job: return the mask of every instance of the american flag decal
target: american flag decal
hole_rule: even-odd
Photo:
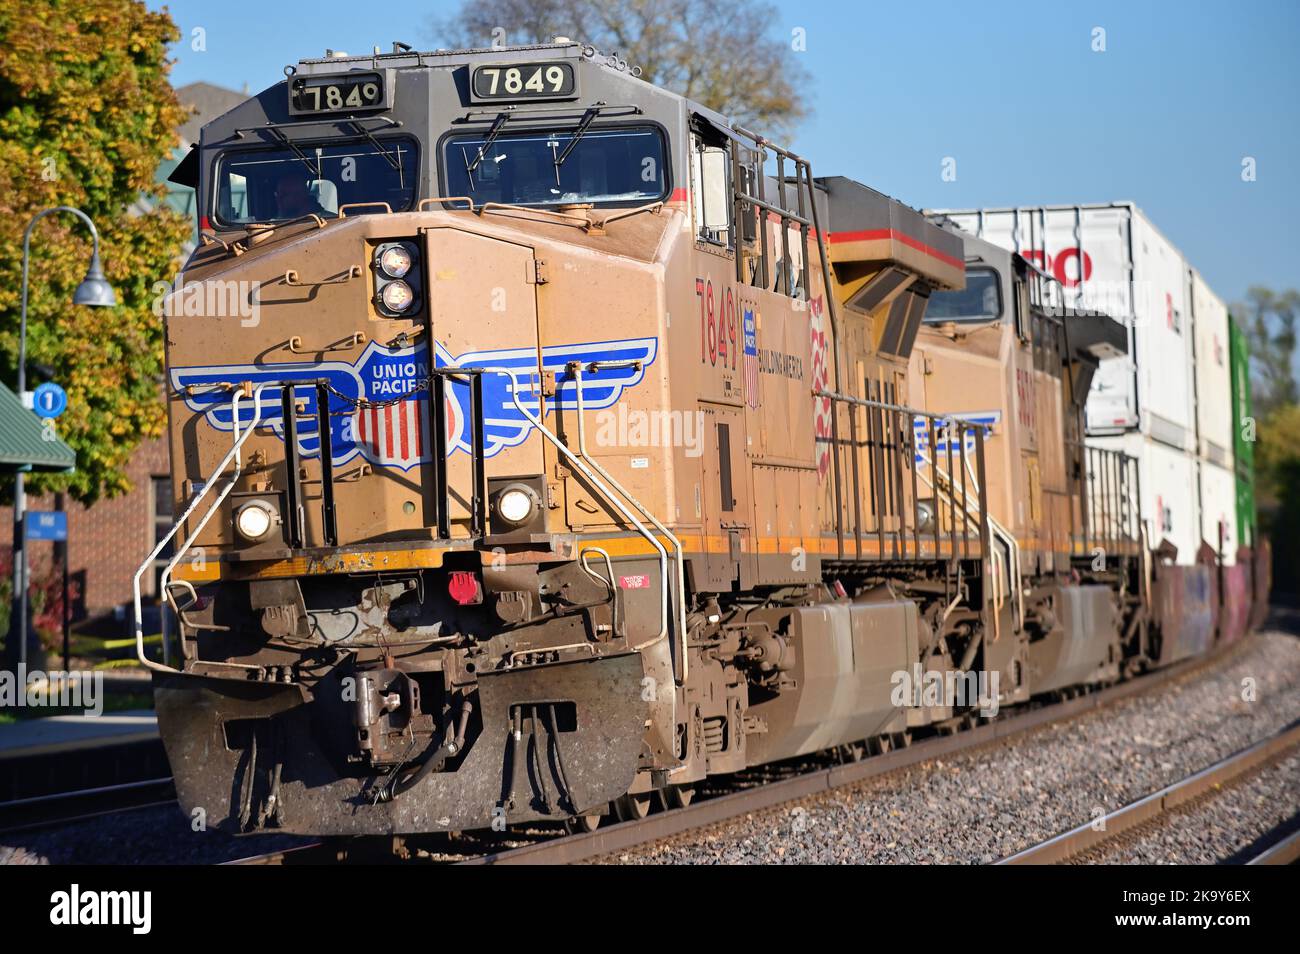
[[[411,399],[380,407],[363,407],[357,411],[355,428],[356,438],[363,456],[372,463],[383,466],[397,466],[405,469],[418,462],[426,460],[425,448],[429,443],[427,432],[428,424],[423,401]]]
[[[757,323],[756,314],[753,308],[745,307],[743,313],[744,375],[747,406],[757,409],[759,405],[759,372],[757,352]]]

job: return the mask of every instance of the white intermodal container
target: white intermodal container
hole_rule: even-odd
[[[1182,255],[1133,202],[933,211],[959,227],[1025,256],[1060,281],[1067,307],[1105,312],[1129,328],[1129,354],[1102,361],[1086,405],[1088,444],[1124,451],[1138,459],[1142,516],[1152,548],[1167,540],[1177,548],[1177,563],[1192,564],[1204,539],[1217,549],[1220,482],[1213,473],[1214,515],[1204,512],[1200,459],[1231,467],[1231,394],[1228,370],[1226,309]],[[1198,372],[1199,356],[1214,359],[1218,339],[1223,365]],[[1205,520],[1213,520],[1214,536],[1206,536]],[[1203,314],[1204,327],[1195,322]]]
[[[1191,312],[1196,335],[1195,384],[1197,435],[1197,452],[1202,459],[1229,470],[1233,467],[1233,417],[1229,345],[1229,328],[1228,309],[1221,299],[1212,291],[1195,269],[1189,269]]]
[[[1236,503],[1236,479],[1233,471],[1202,459],[1199,463],[1199,494],[1201,517],[1201,532],[1203,540],[1218,552],[1225,566],[1236,564],[1236,551],[1244,543],[1239,537]]]
[[[1051,206],[973,210],[939,210],[961,228],[1027,257],[1062,282],[1067,305],[1105,312],[1130,327],[1129,355],[1102,362],[1087,403],[1087,424],[1090,435],[1109,435],[1138,430],[1166,446],[1196,452],[1195,392],[1193,378],[1194,333],[1189,317],[1189,272],[1180,251],[1162,235],[1133,203]]]

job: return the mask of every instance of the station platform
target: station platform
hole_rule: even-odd
[[[26,719],[0,725],[0,762],[52,754],[68,754],[89,749],[157,741],[159,737],[156,718],[153,710],[126,710],[119,712],[105,713],[97,717],[78,715],[63,715]]]

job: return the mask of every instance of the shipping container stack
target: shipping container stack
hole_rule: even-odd
[[[1161,550],[1152,593],[1168,622],[1158,640],[1163,658],[1178,658],[1199,651],[1216,635],[1232,639],[1244,631],[1252,576],[1237,569],[1239,547],[1251,545],[1240,533],[1244,505],[1236,460],[1240,434],[1233,432],[1241,407],[1233,388],[1233,339],[1227,308],[1180,253],[1135,204],[1124,202],[1106,204],[936,211],[958,227],[1023,255],[1060,281],[1065,306],[1107,313],[1129,328],[1129,355],[1102,362],[1086,406],[1088,444],[1128,453],[1139,461],[1140,509],[1150,548]]]

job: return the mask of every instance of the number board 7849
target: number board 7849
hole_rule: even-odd
[[[388,96],[388,88],[382,73],[357,71],[349,74],[293,77],[289,84],[289,105],[291,114],[308,114],[326,112],[347,112],[385,108],[391,105]]]
[[[478,66],[473,69],[471,87],[472,99],[477,102],[490,102],[559,99],[570,99],[577,96],[577,77],[573,63],[561,61],[536,61],[511,64],[495,64]]]

